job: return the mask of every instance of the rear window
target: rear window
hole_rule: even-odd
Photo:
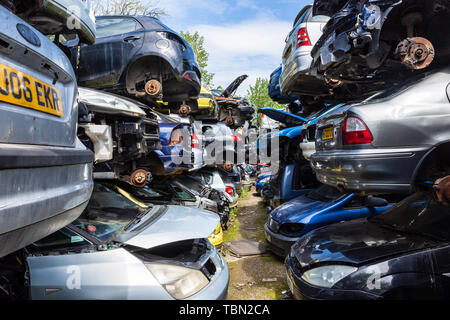
[[[312,13],[308,16],[307,21],[308,22],[314,22],[323,23],[327,23],[330,18],[327,16],[323,15],[319,15],[313,16]]]
[[[340,192],[335,188],[327,185],[323,185],[313,190],[313,191],[307,194],[307,197],[311,199],[316,201],[327,202],[331,202],[337,200],[345,195]]]
[[[98,19],[96,22],[96,38],[102,38],[112,36],[129,33],[133,32],[141,28],[140,24],[135,20],[131,18],[116,18],[112,19]]]

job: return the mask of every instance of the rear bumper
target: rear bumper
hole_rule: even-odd
[[[415,172],[422,159],[430,149],[411,148],[409,149],[374,149],[360,150],[353,152],[350,150],[335,152],[317,152],[311,156],[311,164],[317,175],[318,180],[323,183],[334,186],[343,186],[347,192],[383,192],[406,193],[411,191]]]
[[[93,152],[83,149],[41,147],[37,146],[10,145],[0,144],[0,202],[0,240],[3,244],[0,249],[0,257],[26,246],[60,229],[75,220],[83,211],[91,195],[93,186],[92,173]]]

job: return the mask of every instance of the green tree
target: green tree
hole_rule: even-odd
[[[277,103],[273,101],[270,97],[268,93],[268,88],[269,80],[262,78],[257,78],[255,84],[249,87],[247,94],[247,99],[250,104],[256,109],[256,114],[252,121],[253,124],[258,125],[261,123],[261,114],[257,113],[259,109],[265,108],[269,108],[284,109],[284,106]]]
[[[157,18],[160,18],[167,15],[166,11],[162,8],[159,7],[157,3],[151,0],[92,0],[92,7],[94,11],[95,15],[110,15],[114,14],[121,15],[145,15]]]
[[[199,65],[202,78],[202,83],[207,85],[210,87],[214,87],[213,82],[214,74],[207,71],[209,57],[209,53],[206,50],[204,46],[204,37],[200,35],[197,31],[193,33],[180,31],[180,34],[192,47],[194,51],[197,61]]]

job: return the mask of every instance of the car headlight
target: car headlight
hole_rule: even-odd
[[[315,268],[305,272],[302,276],[302,279],[311,284],[315,286],[329,288],[333,287],[336,283],[358,270],[358,268],[349,266],[337,265],[331,266],[326,266]]]
[[[197,293],[209,284],[209,280],[207,278],[201,271],[179,266],[156,264],[146,264],[147,268],[170,295],[176,299],[185,299]]]
[[[270,182],[270,177],[268,177],[261,179],[259,182],[259,183],[264,184]]]

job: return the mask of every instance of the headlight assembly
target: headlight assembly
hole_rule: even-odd
[[[209,284],[209,280],[207,278],[201,271],[178,266],[157,264],[146,264],[147,268],[170,295],[176,299],[185,299],[197,293]]]
[[[315,268],[305,272],[302,276],[302,279],[312,285],[320,287],[329,288],[333,287],[335,284],[349,275],[359,270],[355,267],[339,265],[334,265],[332,266],[326,266]]]

